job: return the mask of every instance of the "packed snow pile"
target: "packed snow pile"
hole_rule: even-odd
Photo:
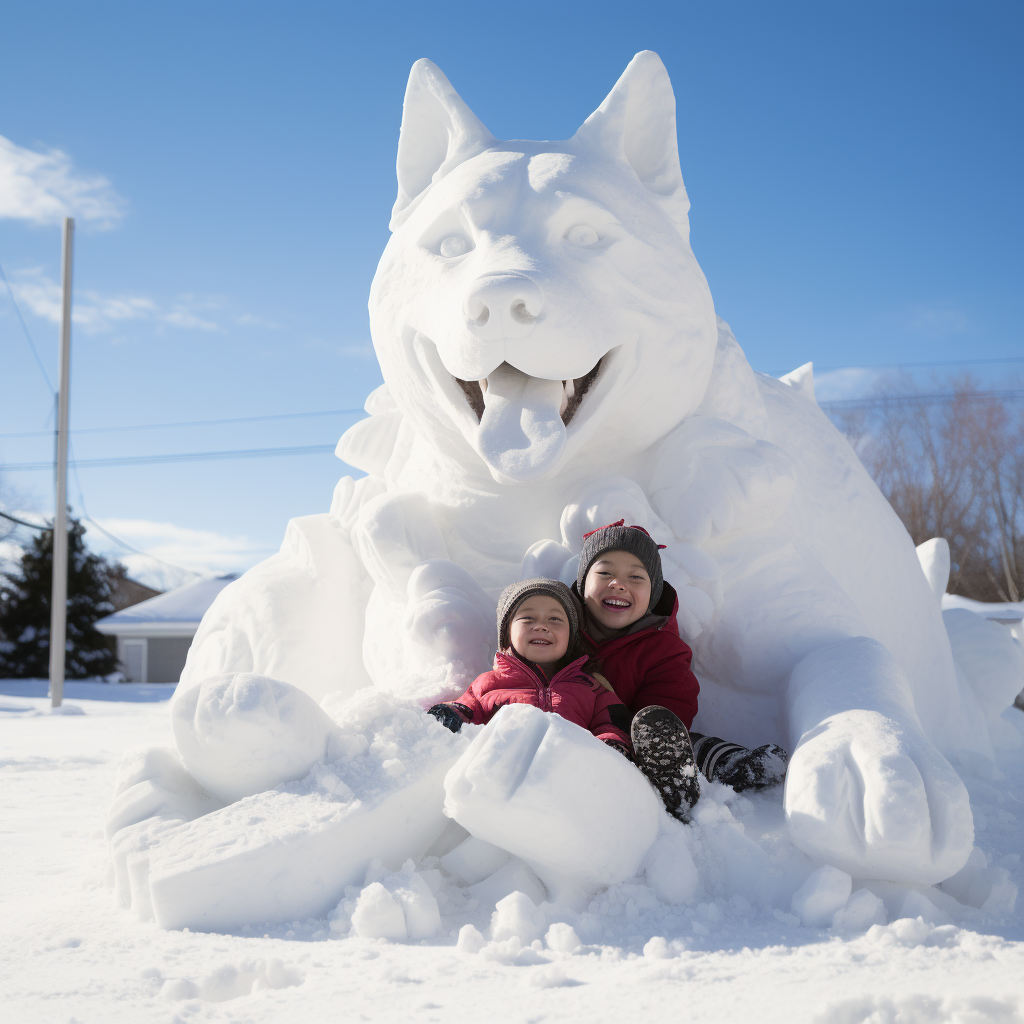
[[[166,928],[228,929],[329,914],[332,930],[410,938],[453,916],[469,927],[462,944],[501,957],[535,956],[537,942],[597,941],[603,916],[636,915],[639,934],[666,919],[699,935],[717,915],[765,912],[808,926],[855,930],[904,917],[956,923],[1013,906],[1012,883],[978,851],[963,770],[994,778],[996,755],[1023,742],[1003,713],[1024,684],[1024,655],[1010,630],[964,610],[941,610],[949,563],[943,540],[915,545],[845,440],[816,405],[810,366],[778,380],[754,372],[715,305],[689,244],[688,201],[677,154],[674,93],[659,58],[642,52],[571,141],[497,142],[431,62],[416,62],[406,95],[391,236],[370,292],[371,329],[386,383],[366,400],[367,416],[340,439],[338,455],[367,475],[340,480],[329,512],[291,521],[280,552],[223,589],[201,623],[171,709],[176,749],[143,752],[126,765],[108,827],[120,900]],[[791,753],[785,788],[751,799],[709,784],[687,827],[668,820],[636,769],[553,715],[506,709],[488,726],[453,736],[423,712],[491,666],[496,598],[507,584],[534,574],[572,581],[586,532],[621,519],[644,528],[659,545],[701,689],[694,729],[752,747],[778,742]]]

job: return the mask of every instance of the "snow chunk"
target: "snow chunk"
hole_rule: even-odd
[[[862,888],[853,893],[844,906],[835,912],[832,921],[832,927],[835,931],[847,934],[865,933],[872,925],[883,925],[887,923],[887,916],[884,903],[880,898],[866,888]]]
[[[525,947],[543,936],[546,922],[544,915],[527,895],[521,892],[515,892],[499,901],[491,919],[490,933],[493,941],[501,942],[514,937]]]
[[[665,816],[662,822],[662,831],[647,855],[645,870],[647,883],[663,901],[673,904],[692,903],[700,883],[699,876],[686,840],[686,829],[678,822]]]
[[[365,886],[359,892],[353,887],[346,888],[346,896],[329,916],[332,933],[339,936],[346,934],[349,926],[360,937],[394,940],[431,938],[440,930],[440,913],[433,889],[423,874],[416,872],[413,860],[407,860],[399,872],[390,873],[379,860],[372,863],[367,873]]]
[[[352,927],[361,937],[395,940],[406,939],[408,935],[405,916],[398,900],[383,884],[375,881],[361,891],[351,917]]]
[[[163,983],[160,994],[163,999],[175,1000],[197,999],[212,1002],[222,1002],[249,995],[257,991],[290,987],[302,984],[304,977],[299,971],[285,965],[278,957],[269,959],[245,960],[238,965],[224,964],[208,973],[197,983],[186,978],[166,979]]]
[[[567,953],[574,953],[582,945],[581,941],[574,928],[566,922],[556,922],[550,926],[545,936],[545,943],[552,951]]]
[[[460,952],[472,954],[479,953],[486,944],[487,941],[477,928],[470,924],[466,924],[460,929],[456,945],[456,947]]]
[[[368,885],[356,898],[349,913],[354,933],[368,939],[429,939],[437,934],[441,926],[440,910],[428,883],[417,871],[413,860],[407,860],[398,871],[388,874],[380,861],[374,861],[367,876]],[[382,876],[376,881],[369,881],[374,876]]]
[[[830,865],[825,865],[812,873],[794,894],[792,898],[791,910],[799,916],[804,927],[827,927],[832,921],[834,916],[849,900],[852,888],[852,879],[848,874]]]

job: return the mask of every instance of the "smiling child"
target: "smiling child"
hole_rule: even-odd
[[[586,670],[591,659],[580,637],[576,604],[568,587],[554,580],[535,578],[515,583],[504,591],[498,605],[498,627],[499,647],[492,670],[478,677],[458,700],[432,706],[428,712],[455,733],[464,723],[485,724],[506,704],[525,703],[564,717],[629,756],[631,745],[629,734],[614,722],[625,724],[628,714],[618,697]]]

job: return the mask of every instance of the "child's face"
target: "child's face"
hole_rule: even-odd
[[[543,594],[532,594],[525,599],[515,608],[510,625],[511,644],[518,655],[532,663],[544,665],[558,661],[565,656],[569,645],[570,629],[566,613],[560,602],[554,598]]]
[[[588,611],[599,623],[608,628],[625,628],[640,619],[648,610],[651,594],[651,582],[647,571],[641,562],[632,554],[622,551],[610,551],[604,553],[591,567],[585,580],[584,599]]]

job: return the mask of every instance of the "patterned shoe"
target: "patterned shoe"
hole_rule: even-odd
[[[688,732],[682,721],[668,709],[658,706],[648,706],[634,716],[630,730],[636,763],[658,791],[668,812],[681,821],[689,822],[689,812],[700,797],[699,777]]]

